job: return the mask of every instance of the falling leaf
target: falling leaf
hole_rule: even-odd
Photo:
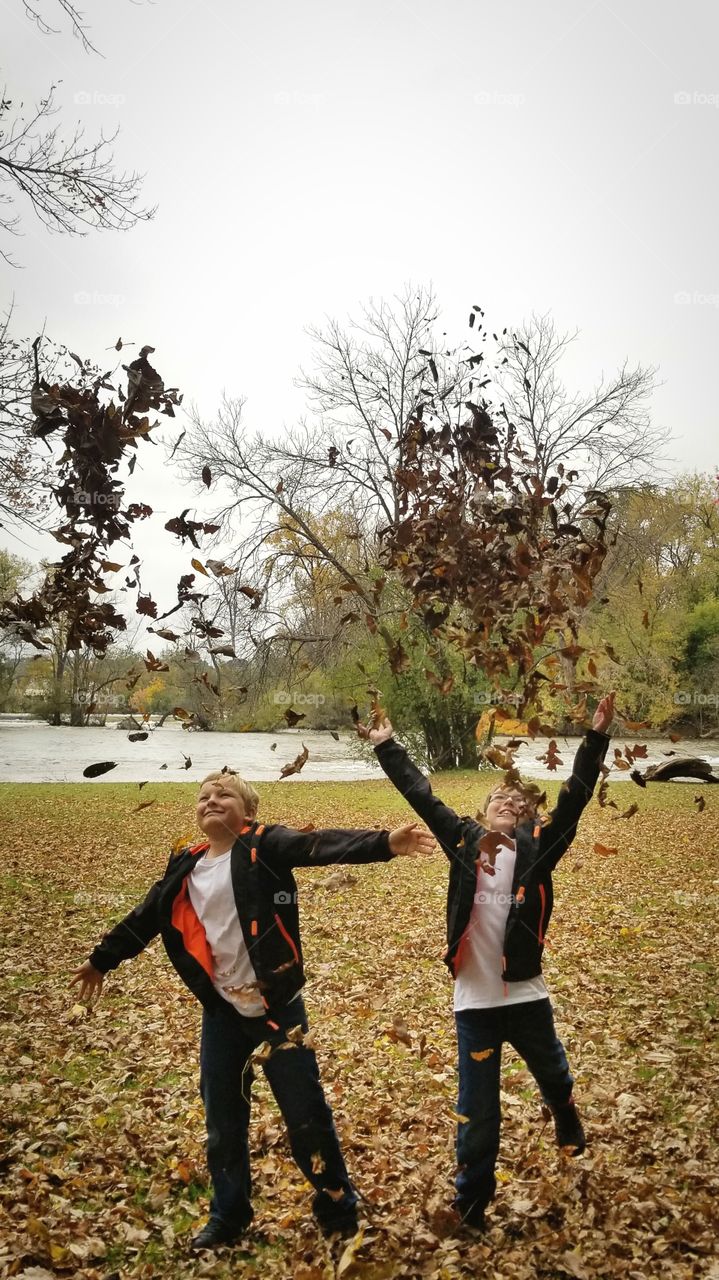
[[[705,797],[701,794],[696,794],[693,799],[696,805],[699,813],[703,812],[706,805]]]
[[[205,576],[209,576],[206,569],[202,563],[198,559],[194,558],[191,561],[192,568],[199,572]]]
[[[135,743],[134,742],[144,741],[148,739],[149,735],[148,731],[140,731],[136,732],[130,733],[128,735],[128,741]]]
[[[209,489],[212,482],[212,474],[209,465],[205,464],[202,469],[201,474],[201,478],[206,487]]]
[[[87,778],[95,778],[117,767],[117,762],[101,762],[92,764],[83,769],[83,776]]]
[[[481,1051],[474,1051],[469,1054],[471,1058],[477,1061],[483,1061],[491,1057],[494,1052],[494,1048],[491,1047]]]
[[[639,807],[636,803],[632,803],[627,809],[620,813],[613,815],[613,820],[629,819],[639,812]]]
[[[618,851],[617,847],[609,847],[599,843],[595,843],[593,847],[595,853],[604,856],[615,855]]]
[[[556,740],[552,739],[549,744],[545,753],[537,757],[538,761],[545,763],[549,771],[556,771],[557,767],[562,765],[563,762],[557,746]]]
[[[297,713],[291,708],[287,708],[283,714],[289,728],[293,728],[298,723],[305,718],[305,713]]]
[[[136,806],[132,813],[137,813],[143,810],[152,806],[157,802],[153,799],[142,802]]]
[[[288,777],[301,771],[309,757],[309,751],[303,743],[302,752],[297,755],[292,763],[283,765],[280,772],[280,779]]]
[[[340,737],[339,733],[331,729],[330,733],[332,737],[335,741],[339,741]]]

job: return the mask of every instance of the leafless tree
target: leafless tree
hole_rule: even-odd
[[[608,379],[603,377],[591,392],[570,394],[562,378],[561,363],[579,332],[559,333],[548,315],[535,315],[504,341],[503,348],[507,361],[500,369],[497,381],[505,394],[505,406],[537,466],[543,482],[562,463],[566,469],[577,468],[583,486],[609,492],[658,476],[669,432],[652,424],[649,403],[655,387],[656,370],[638,365],[632,369],[626,362]]]
[[[56,86],[52,83],[40,99],[28,105],[16,99],[5,85],[0,96],[0,229],[8,235],[18,234],[24,203],[47,228],[67,234],[86,234],[90,230],[124,230],[152,217],[156,209],[140,206],[142,175],[115,169],[112,147],[118,132],[87,141],[80,124],[66,131],[55,120],[58,110],[55,100]],[[60,21],[68,21],[73,34],[80,39],[88,52],[97,52],[89,37],[83,15],[70,0],[54,0]],[[58,34],[39,4],[23,0],[25,13],[45,35]],[[14,266],[12,256],[6,245],[0,245],[0,255]]]
[[[21,212],[15,212],[16,204],[24,198],[40,221],[51,230],[72,234],[86,234],[90,229],[124,230],[153,216],[155,209],[143,209],[139,204],[142,177],[138,174],[115,171],[111,146],[117,136],[117,131],[110,137],[88,142],[81,127],[76,125],[68,138],[63,137],[60,125],[51,123],[57,111],[54,101],[55,86],[51,86],[46,96],[25,112],[21,102],[17,114],[5,88],[0,101],[0,204],[5,206],[0,225],[6,233],[17,233]],[[10,253],[3,247],[0,252],[8,263],[13,262]]]
[[[30,431],[33,419],[30,404],[35,374],[30,344],[13,337],[11,330],[12,304],[0,322],[0,519],[36,525],[47,510],[48,500],[43,484],[44,469]]]

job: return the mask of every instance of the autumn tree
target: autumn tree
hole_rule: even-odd
[[[12,696],[17,676],[25,654],[26,646],[20,637],[0,631],[0,711],[5,710]],[[0,600],[24,588],[30,580],[32,573],[32,565],[27,561],[0,548]]]
[[[636,719],[662,725],[678,719],[701,725],[712,718],[712,703],[694,697],[714,693],[716,635],[713,631],[719,594],[719,507],[713,477],[687,474],[665,486],[645,485],[617,494],[612,518],[617,534],[596,585],[595,597],[582,622],[582,637],[588,646],[596,647],[608,641],[612,655],[601,660],[601,675],[618,689],[623,707]]]
[[[411,507],[431,468],[419,459],[418,440],[432,416],[438,421],[437,444],[448,452],[452,432],[466,432],[460,451],[481,438],[484,388],[491,383],[502,358],[502,340],[495,336],[493,352],[484,331],[477,350],[447,347],[436,335],[437,307],[431,292],[408,288],[398,300],[368,304],[359,320],[344,327],[333,321],[314,331],[315,362],[299,381],[308,398],[309,416],[277,438],[245,430],[243,402],[225,399],[214,424],[195,415],[182,449],[188,481],[210,476],[221,496],[212,516],[222,527],[222,540],[233,539],[237,558],[271,601],[282,589],[282,576],[319,561],[336,576],[337,601],[348,600],[337,626],[364,625],[384,648],[393,678],[401,679],[421,659],[424,683],[448,693],[455,680],[442,645],[456,646],[456,634],[438,635],[438,625],[460,623],[467,612],[467,600],[458,589],[440,618],[417,597],[415,570],[396,536],[400,526],[430,556],[433,539],[442,537],[442,517],[430,537],[426,510]],[[507,453],[489,481],[467,474],[468,488],[447,473],[448,492],[458,511],[471,513],[465,532],[480,524],[480,491],[492,498],[484,508],[490,527],[497,511],[523,499],[501,486],[512,470]],[[466,706],[460,750],[446,714],[433,717],[445,726],[444,734],[432,734],[431,756],[448,764],[474,760],[473,728],[477,707]],[[350,523],[359,556],[329,544],[327,514],[340,510]],[[538,486],[544,485],[511,428],[506,444],[519,462],[518,485],[534,474]],[[428,569],[435,596],[449,582],[448,567],[456,553],[448,545],[442,552],[443,562]],[[556,519],[554,543],[565,549],[584,533]],[[569,486],[559,475],[549,490],[547,520]],[[519,531],[505,521],[498,546],[509,547]],[[597,498],[585,519],[604,518]],[[589,542],[581,570],[590,574]],[[421,501],[431,507],[435,497],[428,489]],[[271,553],[281,535],[282,556]],[[465,570],[476,555],[461,557]],[[541,507],[535,490],[535,518]],[[403,615],[406,635],[397,629]],[[537,562],[548,560],[545,546]],[[447,525],[450,542],[457,530]],[[431,447],[425,434],[420,448]],[[482,314],[474,307],[473,322]]]

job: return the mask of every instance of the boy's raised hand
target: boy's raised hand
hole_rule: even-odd
[[[597,707],[592,720],[592,728],[596,731],[606,734],[611,724],[614,717],[614,703],[616,695],[614,691],[602,698]]]
[[[430,854],[434,851],[435,839],[431,834],[422,828],[414,821],[403,825],[392,831],[389,836],[389,845],[392,852],[396,856],[414,856],[418,854]]]
[[[389,719],[385,716],[380,726],[376,728],[357,722],[356,729],[359,737],[367,740],[375,747],[393,737],[393,727]]]
[[[78,998],[82,1002],[87,999],[89,1003],[94,1003],[99,999],[102,991],[104,975],[91,964],[89,960],[77,968],[69,985],[81,984]]]

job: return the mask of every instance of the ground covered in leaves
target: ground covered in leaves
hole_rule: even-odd
[[[719,800],[708,787],[704,812],[692,802],[696,787],[671,783],[639,794],[630,782],[611,788],[622,812],[637,797],[641,812],[621,822],[592,802],[572,851],[559,867],[545,969],[590,1141],[587,1153],[574,1162],[558,1154],[542,1121],[534,1082],[514,1054],[505,1052],[500,1188],[482,1241],[458,1239],[447,1221],[452,1176],[456,1079],[450,977],[441,961],[446,873],[444,856],[362,868],[299,872],[308,984],[305,994],[323,1076],[353,1177],[364,1197],[364,1233],[333,1257],[312,1224],[309,1189],[291,1160],[277,1111],[261,1074],[255,1083],[252,1134],[257,1228],[247,1248],[196,1259],[187,1254],[187,1236],[205,1220],[208,1198],[197,1060],[200,1009],[172,971],[159,942],[108,978],[100,1004],[90,1013],[79,1006],[67,980],[101,933],[129,909],[164,868],[170,842],[195,830],[193,785],[7,785],[0,788],[6,830],[0,882],[3,910],[1,1021],[6,1029],[0,1075],[3,1121],[0,1151],[0,1275],[26,1277],[292,1276],[299,1280],[405,1277],[629,1277],[719,1277],[714,1255],[719,1208],[719,1144],[717,1140],[717,819]],[[392,826],[408,812],[388,783],[260,785],[263,818],[301,826]],[[474,812],[490,781],[470,773],[437,776],[434,789],[461,813]],[[407,1028],[410,1045],[391,1031],[398,1016]]]

